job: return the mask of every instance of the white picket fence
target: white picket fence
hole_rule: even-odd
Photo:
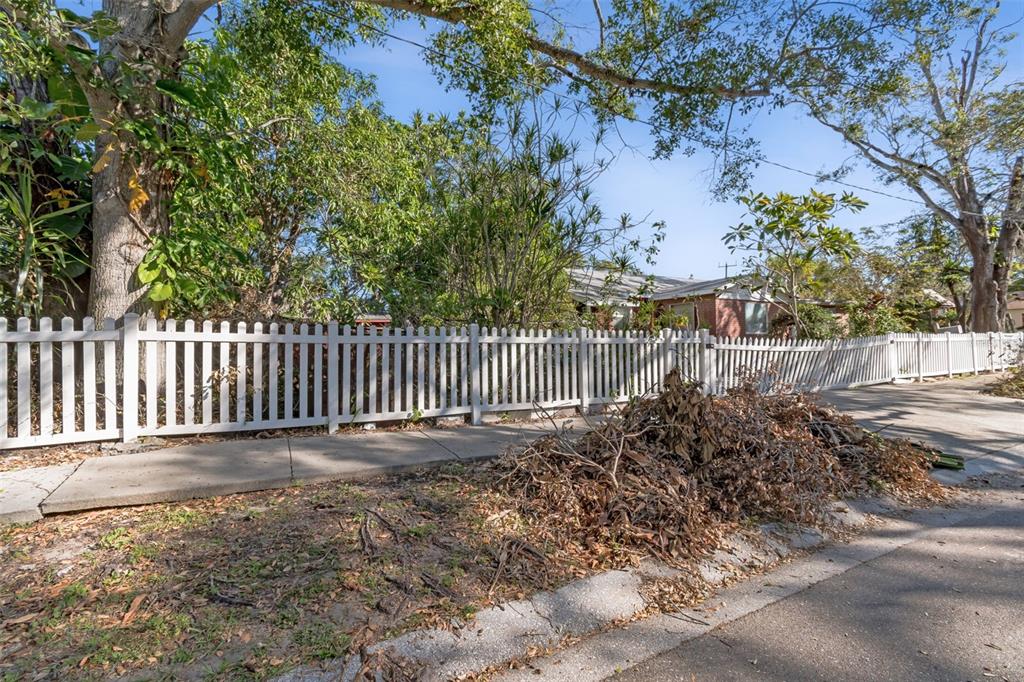
[[[658,390],[662,378],[673,368],[720,394],[754,372],[767,390],[778,384],[814,389],[882,383],[900,379],[1000,370],[1020,361],[1024,334],[902,334],[830,341],[711,337],[706,333],[667,331],[653,335],[631,332],[481,329],[477,327],[383,329],[329,325],[149,321],[140,327],[137,316],[129,315],[122,321],[84,319],[78,328],[66,317],[57,330],[50,319],[18,318],[14,330],[0,317],[0,449],[140,437],[317,426],[333,431],[343,424],[464,415],[479,423],[482,413],[574,407],[586,411],[593,405],[616,403]]]

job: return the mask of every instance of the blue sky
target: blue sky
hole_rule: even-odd
[[[593,189],[609,221],[623,213],[667,222],[666,236],[652,270],[663,275],[704,278],[722,277],[724,264],[739,264],[742,254],[731,254],[721,239],[730,226],[740,222],[744,210],[733,201],[717,201],[710,192],[708,172],[714,163],[711,154],[699,152],[689,157],[680,154],[668,160],[652,160],[652,136],[644,124],[624,122],[618,126],[626,145],[610,139],[615,161],[597,181]],[[405,120],[415,111],[455,113],[469,104],[460,92],[446,92],[420,57],[418,47],[390,39],[384,47],[358,46],[342,55],[344,64],[375,76],[379,94],[390,114]],[[755,115],[751,131],[766,159],[814,174],[831,171],[855,157],[838,136],[794,110],[763,110]],[[844,181],[900,197],[894,198],[860,190],[852,190],[869,204],[860,214],[843,216],[842,225],[853,230],[892,223],[924,209],[915,196],[896,185],[884,186],[871,168],[858,163]],[[804,193],[811,187],[839,192],[849,188],[831,183],[814,184],[816,178],[770,165],[762,165],[755,173],[751,186],[758,191]],[[591,0],[565,0],[557,5],[576,25],[593,26]],[[1011,48],[1009,72],[1014,78],[1024,74],[1024,40],[1017,40]],[[1024,17],[1024,0],[1003,0],[1000,18],[1006,23]],[[423,30],[413,21],[391,30],[397,36],[425,43]],[[577,137],[587,153],[593,152],[589,131],[576,126]],[[574,35],[583,48],[588,36],[586,29]]]
[[[627,148],[614,135],[605,140],[615,154],[611,166],[598,180],[593,189],[609,221],[624,213],[666,222],[666,236],[653,268],[655,274],[709,278],[723,276],[720,265],[739,263],[741,254],[731,254],[721,240],[729,226],[738,223],[744,212],[735,202],[717,202],[709,190],[708,170],[713,166],[713,156],[700,152],[688,157],[680,154],[668,160],[652,160],[652,138],[648,126],[623,121],[619,127]],[[385,48],[360,46],[342,55],[344,64],[375,76],[379,95],[391,115],[407,120],[415,110],[454,113],[470,105],[460,92],[446,92],[420,57],[417,47],[390,39]],[[833,170],[849,158],[852,152],[834,134],[793,111],[761,111],[754,120],[752,134],[761,141],[763,153],[770,160],[813,173]],[[843,222],[850,229],[893,222],[921,208],[917,204],[863,192],[855,192],[870,203],[867,209]],[[756,171],[752,187],[767,194],[782,191],[803,193],[815,184],[815,178],[765,165]],[[899,188],[880,186],[870,168],[859,168],[844,181],[911,198]],[[418,26],[410,24],[393,29],[393,34],[423,42]],[[587,154],[593,152],[592,132],[576,125],[577,137]],[[818,188],[839,192],[845,188],[825,183]],[[601,156],[611,159],[612,155],[604,151]]]

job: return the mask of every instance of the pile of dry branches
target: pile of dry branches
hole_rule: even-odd
[[[1009,374],[991,386],[986,392],[992,395],[1003,397],[1024,399],[1024,365],[1020,365],[1014,369],[1010,370]]]
[[[543,437],[524,449],[508,454],[495,465],[502,471],[501,484],[519,498],[523,514],[542,521],[558,544],[573,543],[590,549],[609,547],[609,554],[638,556],[651,553],[671,561],[691,559],[715,548],[722,533],[746,521],[768,520],[821,523],[832,500],[867,490],[885,490],[902,498],[935,499],[943,494],[927,473],[934,453],[908,442],[887,439],[858,427],[850,418],[802,393],[759,394],[754,380],[722,397],[704,396],[699,385],[683,382],[677,374],[671,374],[661,395],[634,402],[615,418],[574,440],[562,434]]]

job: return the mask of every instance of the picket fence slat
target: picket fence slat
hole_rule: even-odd
[[[155,435],[228,432],[270,428],[324,426],[333,431],[339,424],[406,420],[410,418],[470,415],[475,424],[486,411],[553,409],[617,403],[660,390],[664,375],[675,367],[687,378],[702,382],[710,393],[721,394],[751,376],[765,392],[785,385],[808,390],[997,371],[1017,364],[1024,355],[1024,333],[907,333],[828,341],[713,337],[705,330],[648,332],[460,327],[385,329],[369,326],[310,325],[146,320],[141,329],[136,315],[121,320],[83,321],[17,318],[11,331],[8,321],[0,317],[0,449]]]

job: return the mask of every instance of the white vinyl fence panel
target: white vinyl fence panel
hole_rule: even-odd
[[[901,334],[829,341],[764,338],[716,338],[705,332],[642,332],[574,330],[535,330],[462,327],[384,329],[323,324],[199,322],[149,319],[140,327],[137,315],[120,320],[60,320],[19,318],[13,325],[0,317],[0,449],[136,437],[324,426],[333,431],[345,424],[466,415],[476,424],[484,412],[539,410],[622,403],[658,391],[664,376],[673,369],[720,395],[752,376],[766,392],[782,385],[810,390],[999,370],[1021,361],[1024,334]]]

